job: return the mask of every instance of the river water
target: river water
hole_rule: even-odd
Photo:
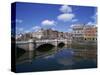
[[[74,56],[74,53],[72,49],[69,49],[65,48],[56,53],[48,56],[37,58],[39,59],[34,59],[30,62],[25,62],[20,64],[16,64],[16,72],[29,72],[33,71],[31,72],[38,71],[44,71],[57,70],[61,70],[76,69],[91,68],[96,68],[97,67],[97,63],[96,60],[88,58],[87,59],[83,58],[78,58]]]

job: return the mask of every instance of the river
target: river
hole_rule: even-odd
[[[57,52],[53,54],[48,56],[42,57],[36,59],[32,59],[32,61],[30,62],[25,62],[20,64],[16,64],[16,72],[29,72],[33,71],[31,72],[40,71],[46,71],[57,70],[61,70],[76,69],[91,68],[96,68],[97,66],[97,61],[93,59],[89,58],[85,59],[87,58],[79,57],[75,57],[74,54],[75,56],[75,51],[74,53],[73,49],[63,48],[65,49],[60,50]]]

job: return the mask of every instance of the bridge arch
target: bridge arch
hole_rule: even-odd
[[[60,48],[65,46],[65,42],[59,42],[57,46],[58,47]]]
[[[55,46],[49,43],[44,43],[46,44],[42,44],[35,48],[37,49],[34,50],[41,52],[45,52],[53,49]]]

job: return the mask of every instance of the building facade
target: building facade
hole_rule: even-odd
[[[31,37],[31,33],[26,33],[18,35],[16,37],[17,42],[18,41],[26,41],[30,39]]]
[[[40,39],[44,36],[43,31],[42,29],[36,32],[32,32],[31,35],[33,39]]]
[[[97,39],[97,27],[95,26],[88,26],[84,28],[84,39],[87,41],[96,41]]]
[[[86,41],[84,40],[88,41],[92,41],[97,40],[97,27],[93,25],[85,25],[80,24],[76,25],[73,25],[72,29],[73,31],[72,32],[73,36],[73,40],[76,41]]]
[[[69,45],[70,43],[71,45],[72,41],[73,37],[72,39],[72,33],[70,32],[65,32],[63,36],[65,40],[66,38]]]
[[[73,40],[80,41],[84,39],[84,25],[73,25],[72,29],[73,31],[72,32],[73,36]]]

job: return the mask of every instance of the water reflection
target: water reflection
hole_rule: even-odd
[[[33,52],[29,52],[29,53],[28,52],[25,54],[23,54],[27,56],[22,56],[25,58],[26,57],[31,59],[29,60],[30,59],[26,59],[30,61],[31,62],[29,62],[25,60],[26,62],[21,63],[16,65],[16,70],[17,72],[32,71],[39,71],[50,70],[54,70],[69,69],[73,69],[88,68],[95,68],[97,66],[96,57],[90,58],[90,57],[83,54],[84,55],[80,56],[81,55],[81,51],[79,55],[79,53],[77,53],[77,51],[73,49],[64,48],[60,50],[59,50],[55,52],[56,51],[51,52],[51,54],[49,53],[50,54],[45,53],[43,57],[42,54],[40,57],[32,58],[33,56],[32,57]],[[29,54],[28,56],[27,55],[28,54]]]
[[[73,51],[70,49],[65,50],[67,49],[63,49],[63,50],[59,52],[56,54],[55,53],[55,58],[59,64],[66,65],[72,65],[73,63]]]

